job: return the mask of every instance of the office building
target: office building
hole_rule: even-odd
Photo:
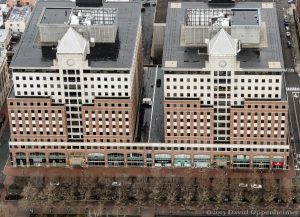
[[[229,4],[219,8],[214,7],[201,3],[169,3],[166,20],[162,63],[164,72],[164,117],[165,143],[218,144],[224,144],[224,153],[220,152],[220,158],[226,158],[226,148],[233,147],[241,152],[236,155],[239,161],[247,160],[250,155],[257,154],[267,160],[273,155],[282,159],[280,166],[287,165],[288,152],[284,153],[288,148],[288,104],[283,92],[282,75],[284,70],[278,26],[276,15],[276,9],[272,3],[244,3],[233,5]],[[273,148],[282,147],[283,153],[272,153]],[[262,150],[270,153],[254,153],[253,148],[257,151]],[[246,151],[251,146],[251,151]],[[275,165],[279,165],[276,160]]]
[[[40,145],[54,144],[63,149],[67,148],[67,143],[75,144],[79,147],[92,143],[128,143],[134,141],[136,126],[138,102],[140,93],[142,77],[142,56],[141,20],[138,3],[119,4],[115,3],[108,3],[99,8],[93,8],[75,7],[75,2],[65,1],[40,1],[36,6],[26,31],[20,42],[19,48],[14,57],[11,66],[13,72],[14,90],[8,100],[11,123],[11,147],[33,144]],[[34,160],[29,162],[35,164]]]

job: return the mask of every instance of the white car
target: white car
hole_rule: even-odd
[[[248,186],[248,184],[244,183],[239,183],[239,187],[242,188],[247,188]]]
[[[291,36],[290,32],[286,32],[286,36],[289,37]]]
[[[290,30],[289,26],[287,26],[285,27],[286,31],[287,32],[291,31]]]
[[[122,184],[121,182],[112,182],[112,186],[120,187]]]
[[[256,189],[261,189],[262,187],[262,185],[260,184],[251,184],[251,188]]]

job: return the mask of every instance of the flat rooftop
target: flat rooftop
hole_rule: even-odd
[[[177,69],[183,68],[200,69],[205,67],[205,62],[208,61],[208,56],[205,48],[202,50],[196,47],[180,47],[180,43],[181,25],[184,23],[185,19],[186,10],[191,8],[200,9],[214,9],[218,8],[229,9],[238,9],[238,13],[235,14],[233,19],[236,25],[243,24],[243,17],[251,17],[252,21],[246,21],[254,24],[257,22],[255,18],[257,11],[256,9],[260,9],[261,29],[262,43],[256,48],[242,48],[241,52],[238,53],[237,60],[240,61],[240,67],[244,69],[271,69],[280,70],[284,68],[279,30],[276,11],[276,6],[271,3],[251,2],[245,2],[233,4],[216,4],[212,5],[201,2],[184,2],[176,4],[170,3],[169,4],[166,23],[165,36],[163,59],[163,68],[165,61],[177,62]],[[242,14],[243,10],[249,11],[248,15]],[[253,9],[253,11],[247,9]],[[173,4],[171,9],[171,4]]]
[[[230,25],[258,25],[259,23],[258,24],[259,15],[259,11],[256,9],[232,9],[232,24]]]
[[[141,2],[126,2],[124,3],[116,2],[103,3],[103,8],[118,8],[118,21],[118,31],[115,43],[96,43],[96,45],[90,49],[90,53],[87,57],[90,67],[95,68],[131,68],[140,15]],[[37,25],[44,10],[44,8],[56,8],[56,11],[51,9],[45,11],[46,18],[41,22],[50,23],[64,23],[75,6],[75,3],[68,0],[40,0],[37,3],[24,33],[22,37],[17,50],[10,66],[13,68],[21,68],[26,67],[30,68],[43,67],[49,67],[53,66],[53,61],[56,57],[56,51],[51,47],[43,46],[39,41],[39,29]]]
[[[64,24],[68,22],[70,14],[71,14],[71,8],[45,8],[45,10],[42,16],[40,23],[43,24]]]
[[[24,6],[20,7],[14,7],[10,14],[9,18],[8,19],[8,20],[13,21],[20,21],[24,19],[31,11],[31,8],[28,6]]]

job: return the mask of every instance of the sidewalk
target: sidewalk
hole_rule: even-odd
[[[226,175],[232,177],[237,177],[250,178],[254,172],[248,170],[238,169],[210,169],[188,168],[137,168],[139,167],[125,168],[77,168],[39,167],[12,167],[7,164],[4,170],[4,174],[8,176],[41,176],[45,177],[62,176],[89,176],[96,177],[94,176],[115,177],[144,177],[142,176],[149,177],[199,177],[205,174],[209,176],[218,177]],[[294,177],[295,175],[295,170],[273,170],[274,174],[279,177],[287,177],[285,176]],[[260,172],[263,174],[269,170]]]
[[[300,73],[300,54],[298,41],[297,36],[299,33],[296,29],[297,22],[295,22],[294,17],[293,11],[295,10],[295,5],[292,5],[288,8],[287,13],[291,18],[290,21],[291,41],[292,43],[292,55],[294,59],[294,67],[296,72],[299,73]],[[300,26],[298,26],[298,30],[300,27]]]

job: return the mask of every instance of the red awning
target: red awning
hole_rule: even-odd
[[[284,164],[284,162],[273,162],[273,166],[283,166]]]

